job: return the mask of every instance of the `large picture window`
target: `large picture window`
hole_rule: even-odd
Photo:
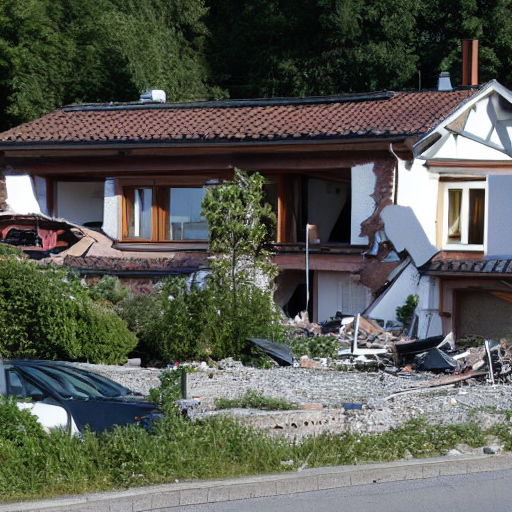
[[[444,183],[444,207],[443,230],[443,249],[469,249],[482,250],[485,239],[485,193],[486,182],[464,182]]]
[[[124,208],[123,217],[123,239],[159,242],[164,241],[208,241],[208,231],[206,221],[201,215],[201,205],[204,195],[204,189],[199,187],[175,187],[149,186],[133,187],[123,187]]]

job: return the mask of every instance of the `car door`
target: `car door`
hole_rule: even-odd
[[[72,428],[70,416],[67,410],[56,402],[51,396],[40,387],[24,378],[15,368],[5,370],[6,395],[15,397],[17,406],[21,410],[28,410],[35,415],[38,421],[48,433],[52,428],[63,428],[67,430]]]

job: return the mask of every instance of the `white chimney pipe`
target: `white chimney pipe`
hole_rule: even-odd
[[[166,95],[165,91],[161,90],[150,90],[140,95],[140,101],[145,102],[156,102],[165,103],[166,101]]]

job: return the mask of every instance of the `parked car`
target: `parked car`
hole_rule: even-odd
[[[69,363],[50,361],[26,360],[16,360],[4,361],[0,360],[0,393],[6,396],[15,396],[19,409],[29,409],[37,418],[46,430],[56,427],[64,427],[72,433],[79,433],[88,425],[91,430],[98,432],[111,429],[116,425],[121,425],[138,423],[148,428],[161,415],[154,405],[147,401],[141,394],[135,393],[123,386],[107,378],[76,367]]]

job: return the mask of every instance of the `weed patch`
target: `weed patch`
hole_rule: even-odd
[[[253,390],[247,390],[244,395],[238,398],[232,399],[219,398],[215,400],[216,409],[245,408],[251,408],[265,410],[292,410],[300,408],[297,404],[291,403],[283,399],[267,397]]]

